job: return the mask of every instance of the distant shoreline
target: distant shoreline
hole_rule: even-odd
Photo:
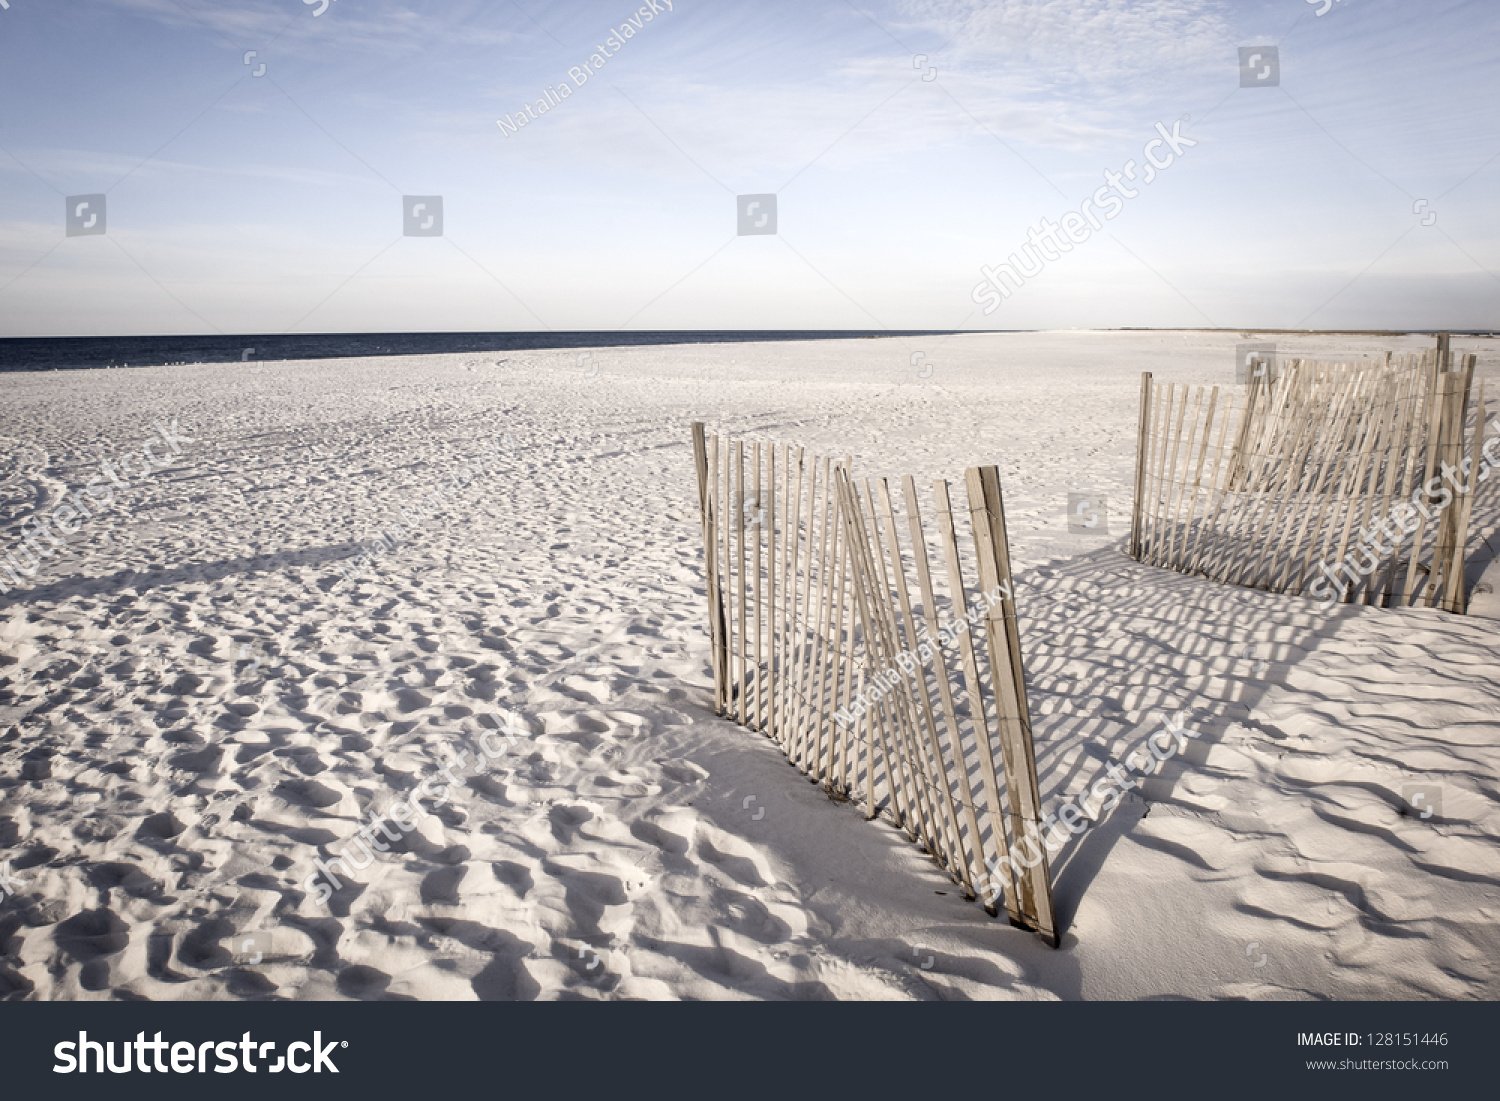
[[[485,353],[693,344],[783,342],[1049,332],[1105,333],[1119,332],[1392,337],[1433,334],[1446,331],[1463,338],[1495,337],[1493,330],[1353,330],[1123,327],[1094,329],[772,330],[682,330],[636,331],[256,334],[202,336],[176,335],[0,338],[0,372],[67,370],[163,366],[186,363],[213,364],[439,354]]]

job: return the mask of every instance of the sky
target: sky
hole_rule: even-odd
[[[1500,5],[1491,0],[717,0],[444,0],[0,0],[0,336],[522,330],[1203,328],[1500,330]]]

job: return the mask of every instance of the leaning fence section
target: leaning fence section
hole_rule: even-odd
[[[1263,590],[1383,606],[1427,606],[1462,613],[1466,610],[1465,547],[1481,463],[1485,418],[1483,384],[1470,402],[1475,356],[1453,359],[1444,345],[1434,352],[1371,363],[1343,364],[1292,360],[1272,382],[1264,371],[1252,378],[1243,397],[1219,389],[1156,383],[1148,372],[1142,380],[1131,554],[1139,561]]]
[[[1010,921],[1058,942],[1045,844],[998,471],[994,466],[968,469],[957,511],[946,479],[933,482],[929,503],[922,502],[915,479],[856,479],[849,461],[809,455],[801,447],[710,436],[695,422],[693,438],[705,550],[705,574],[717,713],[773,739],[792,764],[835,796],[862,804],[869,818],[885,811],[972,896],[978,895],[993,914],[1000,894]]]

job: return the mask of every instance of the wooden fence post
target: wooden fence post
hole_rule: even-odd
[[[1446,603],[1447,610],[1459,614],[1467,614],[1468,592],[1465,585],[1465,553],[1474,500],[1480,484],[1478,476],[1483,468],[1484,431],[1486,426],[1485,381],[1481,379],[1476,405],[1475,428],[1471,446],[1470,473],[1466,480],[1467,492],[1457,506],[1456,527],[1456,555],[1451,571]],[[1466,367],[1471,374],[1476,361],[1476,356],[1470,355]]]
[[[1147,474],[1147,461],[1152,393],[1152,372],[1143,372],[1142,377],[1138,429],[1138,440],[1131,531],[1130,556],[1138,561],[1141,557],[1142,537],[1141,525]]]
[[[721,716],[724,712],[723,702],[727,685],[726,666],[727,662],[726,635],[718,566],[718,548],[717,519],[709,475],[709,457],[703,422],[693,422],[692,437],[697,478],[703,539],[711,650],[711,664],[715,685],[715,712]],[[717,436],[714,444],[717,451]]]
[[[992,681],[1000,728],[1000,740],[1006,775],[1008,814],[1017,846],[1023,834],[1034,838],[1040,860],[1024,870],[1019,886],[1021,916],[1026,927],[1035,929],[1057,946],[1059,939],[1052,899],[1050,868],[1042,823],[1031,726],[1017,622],[998,467],[990,466],[967,469],[966,479],[981,586],[987,608],[985,618]]]
[[[737,578],[739,651],[736,717],[742,725],[749,725],[749,712],[746,703],[749,683],[749,670],[746,563],[744,511],[744,449],[742,441],[733,441],[733,460],[735,487],[734,511],[737,540]]]
[[[1011,844],[1007,834],[1005,815],[990,740],[988,717],[971,632],[967,629],[957,632],[961,662],[986,803],[985,815],[989,826],[992,846],[996,854],[993,863],[986,860],[980,836],[976,835],[974,845],[982,867],[990,867],[1002,879],[1008,916],[1014,924],[1023,925],[1024,921],[1019,903],[1019,893],[1008,858]],[[951,612],[956,619],[966,616],[967,600],[961,561],[958,550],[947,481],[940,478],[933,485],[943,551],[948,571]],[[986,909],[995,913],[993,901],[985,900]]]

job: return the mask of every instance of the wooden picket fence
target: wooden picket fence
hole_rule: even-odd
[[[946,479],[933,482],[936,533],[924,526],[914,478],[902,478],[899,501],[885,479],[856,483],[849,462],[809,456],[800,447],[708,437],[701,422],[691,426],[702,517],[716,712],[774,739],[791,763],[837,798],[863,802],[869,819],[884,809],[973,897],[979,894],[992,914],[1000,892],[1010,921],[1058,943],[1046,847],[1040,842],[1040,802],[997,467],[978,467],[965,472],[973,552],[961,553]],[[930,544],[938,545],[947,573],[940,579],[931,567]],[[969,603],[970,576],[990,598]]]
[[[1443,477],[1468,461],[1478,473],[1485,425],[1483,384],[1476,403],[1469,402],[1476,357],[1466,355],[1456,366],[1444,339],[1435,351],[1370,363],[1326,363],[1292,359],[1272,382],[1267,371],[1252,378],[1242,401],[1215,388],[1155,384],[1150,373],[1143,374],[1130,554],[1139,561],[1268,591],[1384,606],[1430,606],[1462,614],[1467,608],[1465,548],[1477,482],[1472,475]]]

